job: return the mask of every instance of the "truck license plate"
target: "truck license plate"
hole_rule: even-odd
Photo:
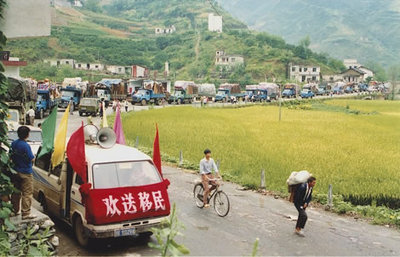
[[[115,237],[132,236],[136,234],[136,232],[135,228],[130,228],[128,229],[115,230],[114,233],[114,237]]]

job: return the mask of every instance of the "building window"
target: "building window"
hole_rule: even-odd
[[[316,72],[317,70],[318,69],[314,67],[313,70],[313,72]]]
[[[69,61],[66,61],[66,64],[69,64]]]
[[[313,76],[312,79],[312,81],[316,81],[316,76]]]
[[[302,72],[302,68],[300,66],[299,71],[300,72]]]
[[[235,62],[235,58],[231,58],[231,62]]]
[[[309,69],[305,67],[304,69],[304,73],[305,72]]]
[[[296,67],[292,67],[292,72],[295,72],[296,71]]]
[[[95,68],[98,68],[98,65],[95,65]]]
[[[81,68],[81,64],[78,64],[78,68]]]
[[[122,72],[122,68],[118,68],[118,71],[121,72]]]
[[[305,82],[306,78],[306,76],[302,76],[302,82]]]

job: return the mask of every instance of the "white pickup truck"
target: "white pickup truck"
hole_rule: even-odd
[[[87,246],[92,238],[116,237],[138,235],[151,236],[150,229],[159,225],[163,218],[169,215],[170,205],[167,190],[169,181],[162,178],[150,157],[134,148],[117,144],[107,149],[95,144],[85,145],[85,150],[87,166],[87,180],[90,189],[85,193],[81,193],[82,180],[72,168],[67,158],[65,162],[54,169],[50,169],[50,153],[37,159],[33,168],[34,182],[34,198],[38,200],[45,211],[65,221],[72,226],[76,239],[80,245]]]

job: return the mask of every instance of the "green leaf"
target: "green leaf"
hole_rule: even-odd
[[[172,245],[182,254],[186,255],[190,254],[190,253],[189,249],[184,246],[185,245],[179,244],[173,240],[171,242],[171,246]]]
[[[27,255],[28,256],[43,256],[42,252],[36,247],[35,247],[31,245],[30,244],[29,249]]]
[[[11,222],[7,217],[4,221],[5,226],[10,230],[11,230],[15,231],[16,229],[15,225],[12,223]]]

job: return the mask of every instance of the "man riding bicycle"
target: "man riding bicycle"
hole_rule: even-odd
[[[204,208],[208,208],[210,206],[208,203],[208,197],[211,191],[215,189],[217,187],[218,183],[215,178],[213,174],[213,170],[214,171],[217,178],[222,178],[219,174],[218,168],[216,164],[212,158],[211,157],[211,152],[208,148],[204,152],[205,157],[200,161],[200,173],[204,190],[203,200],[204,206]]]

